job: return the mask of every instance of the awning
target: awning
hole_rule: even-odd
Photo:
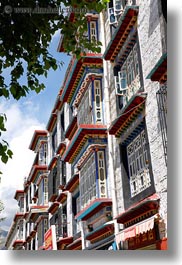
[[[124,241],[128,239],[129,238],[135,237],[135,236],[140,234],[145,233],[150,230],[154,228],[154,222],[156,217],[157,219],[157,214],[143,221],[130,227],[123,230],[123,231],[116,235],[116,242],[119,244],[120,241]]]

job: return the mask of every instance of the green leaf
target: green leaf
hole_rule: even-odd
[[[6,164],[8,160],[8,156],[5,154],[3,154],[1,158],[2,162]]]
[[[11,157],[12,159],[13,153],[9,148],[7,152],[7,153],[10,159]]]

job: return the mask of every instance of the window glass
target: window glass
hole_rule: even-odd
[[[127,147],[127,153],[130,182],[131,194],[132,197],[139,193],[143,190],[150,186],[151,184],[148,166],[148,162],[147,149],[145,131],[143,130]]]

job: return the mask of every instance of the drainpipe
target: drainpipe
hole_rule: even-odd
[[[115,184],[115,180],[114,167],[113,160],[112,141],[112,136],[108,133],[107,138],[108,136],[108,176],[110,177],[111,189],[113,215],[113,219],[114,218],[118,215],[117,206],[117,202]],[[109,82],[108,78],[109,74],[108,68],[108,64],[103,58],[103,66],[104,72],[103,70],[104,84],[105,106],[105,113],[107,129],[108,129],[111,123],[110,113],[109,94]],[[104,17],[103,12],[100,14],[101,18],[101,29],[103,30],[104,34],[102,34],[102,46],[104,52],[106,48],[106,40],[105,36],[107,36],[106,31],[104,20]],[[114,226],[115,236],[119,233],[119,226],[116,219],[115,221],[114,219]]]

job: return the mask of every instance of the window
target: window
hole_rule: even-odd
[[[100,79],[96,79],[91,82],[82,99],[78,107],[78,116],[77,114],[78,120],[78,124],[92,124],[93,122],[97,124],[98,123],[102,123],[103,121],[102,102],[102,91],[101,84],[102,80]],[[93,111],[92,109],[93,107]]]
[[[85,164],[80,171],[80,191],[81,203],[81,207],[83,208],[91,201],[96,198],[96,169],[95,158],[95,154],[94,152]]]
[[[48,202],[48,178],[44,178],[44,204],[47,204]]]
[[[109,2],[108,15],[109,19],[109,23],[112,24],[116,23],[118,20],[118,16],[122,14],[122,12],[121,12],[123,9],[123,5],[125,1],[117,0],[112,0]]]
[[[90,24],[90,41],[92,42],[93,41],[97,41],[97,21],[91,21]]]
[[[91,88],[92,90],[91,84],[90,84],[88,89],[86,90],[84,95],[78,107],[78,116],[77,114],[78,119],[78,123],[81,124],[92,124],[93,119],[92,118],[92,112],[91,95]]]
[[[38,190],[38,205],[43,205],[48,203],[48,180],[46,176],[45,178],[43,178],[39,185]]]
[[[125,98],[125,102],[127,103],[130,98],[139,90],[141,89],[141,84],[139,70],[139,56],[138,52],[137,43],[136,43],[131,50],[128,56],[125,61],[121,67],[115,66],[114,71],[115,80],[115,84],[116,94],[120,96],[124,96]]]
[[[39,151],[39,164],[42,165],[46,165],[47,163],[47,143],[43,143],[40,148]]]
[[[54,156],[57,146],[57,126],[54,130],[54,131],[52,135],[52,146],[53,154]]]
[[[63,161],[61,161],[61,177],[62,175],[61,183],[60,184],[64,186],[65,184],[66,186],[66,163]]]
[[[149,167],[149,162],[147,153],[146,140],[145,131],[143,130],[127,147],[128,166],[129,170],[130,185],[131,195],[132,197],[144,190],[151,185],[150,177],[149,172],[148,165]]]
[[[56,165],[53,169],[53,177],[52,188],[53,194],[56,194],[57,192],[57,169]]]
[[[88,204],[96,198],[98,197],[101,198],[106,197],[107,193],[106,186],[106,177],[105,162],[104,151],[99,151],[97,152],[92,154],[80,171],[80,193],[81,207],[82,209]],[[96,172],[96,167],[98,167],[98,172]],[[99,187],[98,192],[97,194],[97,186]]]
[[[161,86],[157,93],[156,94],[157,99],[158,107],[159,118],[160,126],[162,137],[164,152],[165,160],[167,165],[167,83],[166,83],[162,85]]]

